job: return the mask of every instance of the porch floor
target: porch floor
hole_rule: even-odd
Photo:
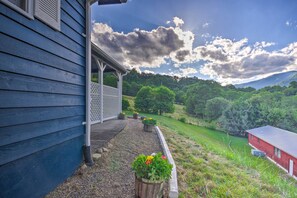
[[[140,120],[129,119],[125,120],[126,124],[125,128],[114,137],[110,142],[113,146],[107,150],[109,152],[103,152],[100,158],[96,160],[94,166],[90,167],[83,166],[77,170],[75,174],[69,178],[62,184],[49,194],[45,198],[68,197],[76,197],[85,198],[89,197],[108,198],[132,198],[135,194],[135,177],[131,168],[131,164],[136,156],[140,154],[150,154],[154,152],[161,152],[162,150],[156,131],[151,132],[151,133],[143,131],[143,125]],[[106,131],[114,131],[113,129],[123,125],[115,121],[109,121],[104,125],[108,130]],[[98,136],[103,127],[98,124]],[[95,130],[97,126],[93,126],[92,130]],[[96,132],[93,132],[94,136],[96,136]]]
[[[126,127],[128,121],[126,120],[121,120],[116,119],[112,120],[109,120],[102,123],[93,124],[91,127],[91,143],[92,151],[95,152],[99,149],[103,147],[106,147],[108,142]]]

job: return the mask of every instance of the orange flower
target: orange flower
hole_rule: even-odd
[[[147,166],[148,165],[151,164],[152,161],[150,160],[148,160],[145,162]]]

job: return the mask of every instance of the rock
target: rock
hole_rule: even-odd
[[[112,148],[114,146],[110,143],[109,142],[107,147],[109,148]]]
[[[107,148],[103,147],[103,152],[108,152],[109,150]]]
[[[81,166],[82,171],[83,170],[87,168],[87,165],[85,164]]]
[[[96,161],[100,159],[101,158],[101,154],[96,153],[94,154],[93,155],[93,159]]]
[[[101,148],[99,149],[97,149],[96,153],[100,153],[99,154],[103,153],[103,149]]]
[[[113,186],[116,187],[120,187],[120,183],[116,182],[114,182]]]

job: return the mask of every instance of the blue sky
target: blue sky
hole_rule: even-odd
[[[136,68],[141,71],[181,76],[196,76],[206,79],[214,79],[224,84],[244,82],[261,78],[276,73],[297,69],[297,1],[291,0],[211,0],[132,0],[125,4],[101,6],[93,5],[92,9],[93,29],[93,42],[116,58],[120,62],[126,66]]]

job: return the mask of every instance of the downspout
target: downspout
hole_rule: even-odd
[[[85,144],[83,149],[85,164],[88,166],[92,166],[94,163],[92,158],[91,149],[91,121],[90,112],[91,100],[90,96],[91,82],[91,2],[92,1],[88,0],[86,2],[86,125]]]

